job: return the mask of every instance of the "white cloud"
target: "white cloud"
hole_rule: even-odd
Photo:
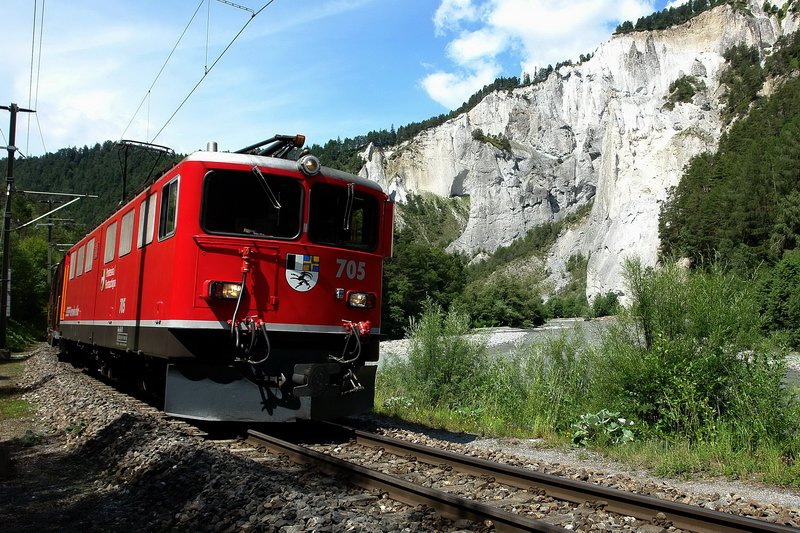
[[[457,29],[463,21],[471,22],[477,20],[478,14],[477,10],[472,4],[472,0],[443,0],[434,16],[434,23],[437,34],[442,34],[447,30]]]
[[[467,32],[463,34],[448,45],[448,54],[458,65],[468,65],[474,61],[481,61],[495,56],[499,53],[503,51],[507,44],[506,38],[503,34],[486,28],[471,32]]]
[[[462,73],[436,72],[426,77],[421,83],[431,98],[449,109],[456,109],[471,96],[479,88],[490,83],[500,75],[500,68],[492,63],[485,63],[479,66],[475,66],[471,72]]]
[[[451,71],[441,69],[425,78],[422,83],[431,98],[449,109],[458,107],[466,98],[453,105],[454,94],[469,96],[502,72],[498,61],[501,55],[518,62],[520,71],[504,75],[534,74],[535,69],[569,59],[576,60],[580,54],[592,52],[598,45],[609,37],[616,25],[625,20],[635,20],[654,11],[654,0],[574,0],[568,3],[561,0],[487,0],[474,2],[469,0],[443,0],[433,20],[438,34],[453,35],[447,48],[448,56],[455,63]],[[495,72],[492,79],[486,80],[488,72]]]

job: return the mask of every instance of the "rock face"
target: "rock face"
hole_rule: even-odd
[[[750,0],[748,11],[725,5],[706,12],[682,25],[665,30],[617,35],[598,47],[591,59],[578,65],[561,67],[540,84],[490,94],[475,108],[392,149],[367,148],[361,174],[382,184],[402,202],[408,193],[427,191],[441,196],[470,195],[470,217],[465,231],[450,247],[472,255],[511,243],[535,226],[559,220],[590,202],[591,213],[582,223],[563,232],[548,256],[547,265],[556,288],[563,282],[567,258],[576,253],[589,258],[587,273],[587,298],[613,290],[626,299],[622,267],[627,257],[639,257],[647,267],[657,264],[659,210],[669,188],[677,184],[684,166],[698,153],[715,149],[723,129],[720,98],[726,89],[718,81],[724,65],[723,52],[740,42],[767,53],[778,37],[798,30],[800,16],[793,12],[781,20],[764,12],[758,0]],[[666,107],[670,84],[684,75],[694,76],[706,86],[688,102]],[[472,136],[477,129],[488,135],[501,136],[510,141],[510,153]]]

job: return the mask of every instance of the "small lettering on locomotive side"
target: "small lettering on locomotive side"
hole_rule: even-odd
[[[122,346],[127,346],[128,338],[128,333],[124,332],[123,326],[117,326],[116,344]]]
[[[100,290],[108,289],[116,287],[115,271],[115,267],[104,268],[101,275],[100,284]]]

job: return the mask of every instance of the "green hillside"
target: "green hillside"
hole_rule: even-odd
[[[16,190],[28,190],[97,195],[98,198],[81,200],[78,207],[65,210],[77,223],[92,227],[109,215],[122,199],[123,179],[123,169],[126,163],[124,147],[107,140],[102,144],[96,144],[92,147],[66,148],[41,156],[18,159],[15,164]],[[148,178],[156,177],[179,160],[183,156],[160,157],[154,153],[135,148],[128,150],[127,160],[128,178],[126,186],[128,199],[140,188]]]

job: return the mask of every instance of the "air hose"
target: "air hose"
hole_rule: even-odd
[[[350,323],[346,323],[346,327],[348,331],[348,336],[347,336],[341,357],[337,357],[330,355],[330,359],[341,364],[350,364],[356,361],[360,357],[362,349],[362,343],[361,334],[359,330],[358,324]],[[348,348],[351,343],[351,339],[355,339],[355,345],[352,351],[348,352]]]
[[[230,338],[233,343],[236,350],[243,349],[245,357],[242,360],[252,365],[257,365],[263,363],[269,358],[271,351],[271,346],[268,335],[266,325],[262,320],[255,320],[251,317],[245,317],[241,323],[237,322],[237,318],[246,289],[246,283],[247,275],[250,269],[250,249],[246,248],[242,250],[242,274],[241,289],[237,298],[232,318],[230,322]],[[264,357],[259,360],[255,361],[249,358],[257,341],[257,329],[262,333],[266,344],[266,353]],[[250,340],[249,344],[246,348],[241,344],[240,333],[240,324],[250,333]]]
[[[231,340],[238,349],[239,345],[239,333],[236,320],[244,294],[246,290],[245,286],[248,271],[243,268],[243,272],[241,284],[241,289],[238,296],[234,310],[233,316],[230,323],[231,327],[230,336]]]

